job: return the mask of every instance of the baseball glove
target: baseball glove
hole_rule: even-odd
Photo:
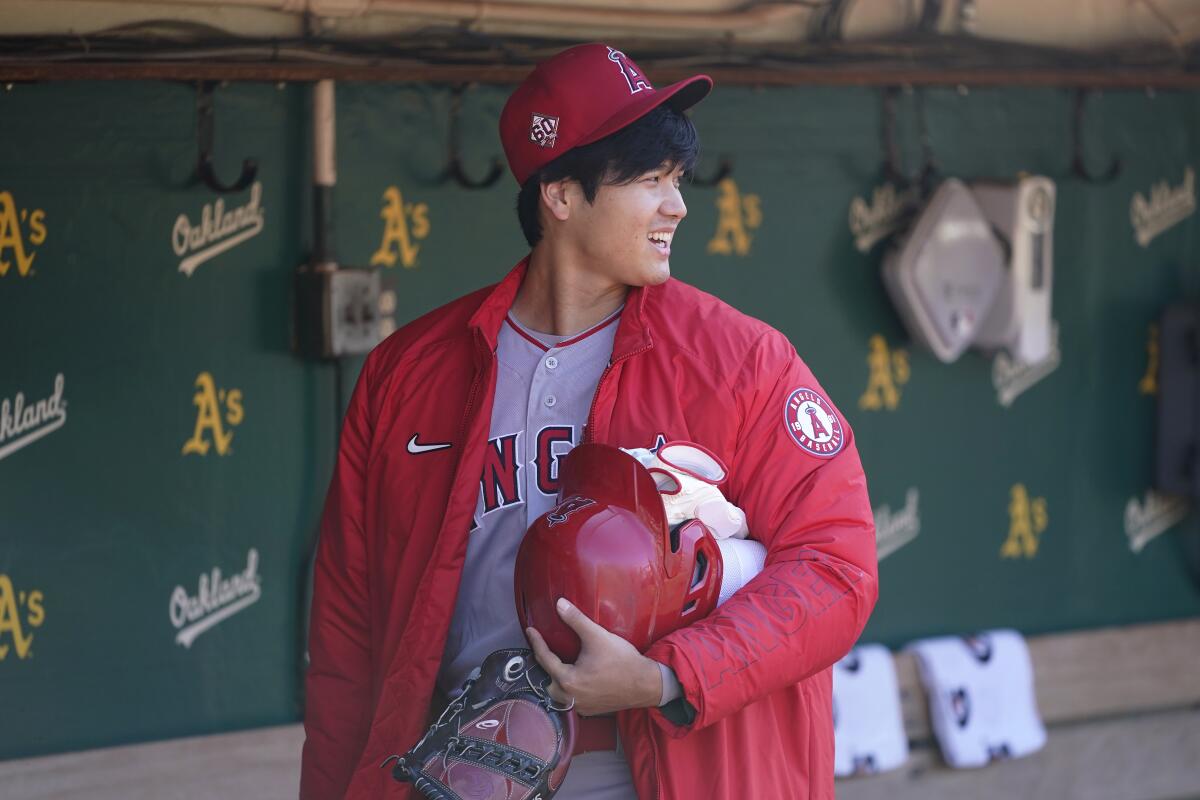
[[[528,649],[504,649],[493,652],[471,674],[458,697],[452,700],[422,739],[403,756],[391,756],[382,766],[397,758],[391,774],[395,780],[410,783],[427,798],[437,800],[550,800],[561,786],[570,763],[575,739],[575,718],[570,707],[557,707],[546,690],[551,680]]]

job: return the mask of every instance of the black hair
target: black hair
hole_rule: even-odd
[[[663,104],[631,124],[596,142],[571,149],[533,173],[522,185],[517,200],[517,214],[524,235],[531,248],[542,239],[542,226],[540,216],[540,188],[542,184],[567,179],[578,181],[588,202],[593,202],[601,184],[618,185],[629,183],[642,175],[665,165],[673,168],[681,167],[689,178],[699,158],[699,137],[691,120],[679,110]]]

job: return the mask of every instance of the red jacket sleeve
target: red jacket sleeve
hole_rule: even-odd
[[[657,641],[645,655],[673,668],[696,715],[689,727],[676,727],[659,712],[651,715],[674,736],[708,725],[777,690],[800,681],[832,665],[852,647],[866,623],[877,597],[877,561],[873,519],[864,475],[850,428],[783,335],[771,330],[754,345],[732,384],[742,421],[730,467],[726,496],[747,513],[750,535],[768,547],[765,569],[708,617]],[[797,415],[807,415],[807,427],[797,424]]]
[[[360,375],[343,424],[335,469],[323,511],[315,567],[309,638],[310,663],[306,678],[305,741],[302,756],[300,794],[301,800],[329,800],[342,797],[364,746],[371,718],[370,644],[364,527],[365,474],[372,429],[369,408],[371,362],[369,358]]]

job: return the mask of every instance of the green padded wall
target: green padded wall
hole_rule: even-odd
[[[289,353],[290,278],[309,242],[309,96],[307,86],[235,85],[216,91],[217,173],[230,182],[246,156],[260,162],[256,188],[220,198],[192,179],[196,153],[194,89],[179,83],[19,84],[0,96],[0,704],[0,758],[285,722],[299,717],[305,571],[332,459],[337,405],[347,396],[360,362],[334,367],[303,362]],[[719,89],[693,113],[706,147],[702,178],[722,156],[733,159],[732,183],[685,189],[689,215],[674,243],[673,273],[785,331],[854,426],[881,524],[881,600],[864,638],[898,647],[915,636],[1011,625],[1032,633],[1197,615],[1200,597],[1186,561],[1199,530],[1183,504],[1149,495],[1154,431],[1153,323],[1167,302],[1200,295],[1200,228],[1195,209],[1194,171],[1200,159],[1200,93],[1106,93],[1089,100],[1084,157],[1098,173],[1117,154],[1123,169],[1112,182],[1093,184],[1069,177],[1071,93],[1052,89],[926,90],[928,131],[940,173],[970,179],[1036,172],[1058,179],[1053,302],[1060,343],[1056,364],[1005,367],[973,352],[945,366],[909,342],[878,278],[887,224],[878,89]],[[397,324],[500,276],[523,255],[510,177],[476,192],[442,181],[451,94],[441,87],[361,84],[338,87],[338,183],[334,213],[337,252],[345,265],[379,265],[396,299]],[[493,130],[507,90],[484,86],[464,96],[461,149],[468,171],[481,176],[501,150]],[[913,97],[900,97],[897,125],[905,170],[919,163]]]

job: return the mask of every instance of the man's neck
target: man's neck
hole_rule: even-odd
[[[562,253],[556,253],[550,246],[538,246],[531,254],[527,270],[512,306],[512,311],[518,321],[531,330],[554,335],[572,335],[592,327],[616,310],[625,299],[629,287],[578,267],[577,261]]]

